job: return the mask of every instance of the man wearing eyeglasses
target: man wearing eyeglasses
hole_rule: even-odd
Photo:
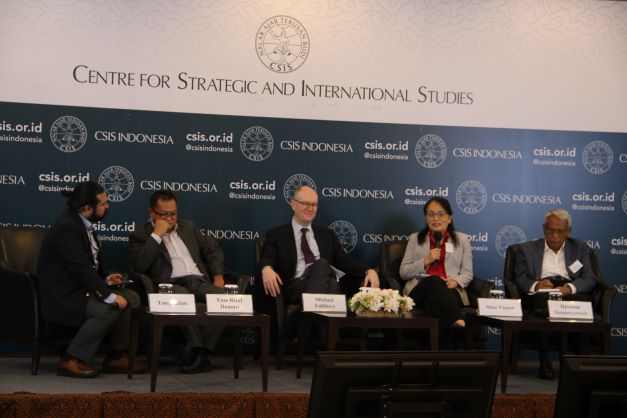
[[[330,229],[312,224],[316,216],[318,207],[318,196],[315,190],[308,186],[301,186],[295,192],[291,202],[293,217],[291,223],[274,228],[268,231],[258,267],[261,271],[265,294],[275,297],[283,291],[289,304],[301,304],[301,293],[340,294],[341,290],[337,277],[336,269],[351,276],[364,277],[364,286],[379,287],[379,279],[375,270],[366,268],[346,254],[334,232]]]
[[[224,293],[224,256],[216,240],[202,234],[193,221],[178,219],[178,211],[176,197],[171,191],[160,190],[151,195],[149,213],[150,220],[142,227],[129,235],[129,242],[132,267],[136,273],[148,275],[155,285],[166,283],[173,284],[173,293],[193,293],[198,304],[204,304],[206,293]],[[208,351],[212,351],[222,331],[222,326],[199,326],[191,325],[182,327],[187,339],[187,347],[182,354],[181,371],[185,373],[200,373],[209,366]]]
[[[592,291],[596,285],[597,279],[593,271],[587,244],[583,241],[577,240],[569,237],[572,229],[572,217],[565,209],[555,209],[545,214],[543,227],[544,239],[530,241],[519,245],[520,251],[516,258],[515,271],[516,282],[530,311],[543,316],[547,316],[547,304],[548,294],[545,289],[558,290],[566,300],[592,300]],[[540,360],[540,366],[539,377],[546,379],[552,379],[554,374],[548,353],[545,349],[548,345],[548,336],[543,332],[539,342]]]

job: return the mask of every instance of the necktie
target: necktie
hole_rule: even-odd
[[[312,264],[315,260],[315,258],[309,246],[306,235],[308,231],[308,229],[306,228],[302,228],[301,231],[302,235],[301,236],[301,248],[305,261],[305,265]]]
[[[100,249],[100,245],[97,237],[96,232],[92,227],[88,231],[88,235],[89,237],[93,260],[94,266],[97,267],[98,265],[98,254]]]

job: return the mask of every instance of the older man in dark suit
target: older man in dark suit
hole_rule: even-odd
[[[530,311],[542,316],[547,316],[547,304],[548,294],[544,289],[551,289],[558,290],[565,299],[588,301],[592,300],[592,292],[596,285],[597,279],[593,271],[588,251],[589,247],[586,243],[569,237],[572,230],[572,217],[565,209],[556,209],[546,214],[543,226],[544,239],[526,242],[519,245],[520,253],[516,256],[515,277],[517,285],[524,297],[524,301]],[[539,377],[546,379],[553,379],[553,370],[546,347],[548,345],[547,336],[544,332],[539,342],[540,360]]]
[[[341,293],[341,291],[334,268],[350,275],[364,276],[364,286],[380,287],[377,272],[361,265],[344,252],[334,232],[330,229],[312,224],[317,212],[318,198],[316,191],[308,186],[301,186],[295,192],[290,204],[294,214],[291,223],[268,230],[258,267],[261,272],[265,293],[274,297],[281,293],[282,285],[289,303],[300,304],[302,293]]]
[[[108,197],[101,185],[91,182],[79,183],[70,193],[63,193],[67,198],[67,210],[60,215],[52,226],[42,245],[38,262],[38,276],[41,292],[43,317],[51,322],[78,327],[78,331],[68,347],[58,366],[57,374],[72,377],[95,377],[98,373],[96,369],[88,365],[95,355],[104,337],[110,333],[108,354],[103,363],[103,372],[127,372],[128,358],[125,352],[129,348],[130,308],[138,307],[140,302],[138,295],[133,291],[119,287],[123,275],[116,273],[105,276],[99,242],[92,225],[104,218],[108,208]],[[134,372],[145,371],[145,364],[135,363]]]
[[[178,218],[176,195],[170,191],[160,190],[151,195],[149,212],[150,220],[142,227],[130,234],[129,240],[132,266],[135,272],[148,275],[155,284],[167,283],[172,284],[174,293],[193,293],[201,310],[204,306],[206,293],[224,293],[224,256],[216,240],[202,234],[193,222]],[[220,326],[194,326],[182,327],[187,339],[188,351],[184,353],[180,371],[187,373],[198,373],[204,371],[209,365],[207,353],[213,349],[222,331]]]

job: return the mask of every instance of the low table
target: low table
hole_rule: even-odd
[[[302,360],[304,352],[304,344],[311,321],[321,322],[327,326],[327,351],[334,351],[336,347],[336,338],[339,329],[344,328],[374,329],[379,328],[396,329],[396,349],[401,350],[403,341],[402,334],[403,329],[425,329],[429,331],[430,339],[430,348],[433,352],[438,350],[439,322],[437,318],[428,317],[420,313],[411,312],[401,317],[380,317],[358,316],[351,312],[346,314],[342,313],[300,312],[298,316],[297,378],[301,378]],[[361,350],[366,350],[366,346],[362,343]]]
[[[261,349],[260,358],[262,373],[262,389],[266,393],[268,384],[268,368],[270,325],[270,317],[263,314],[214,314],[198,313],[194,314],[162,313],[151,312],[141,309],[133,312],[131,324],[131,335],[137,335],[140,321],[148,322],[152,337],[151,341],[150,356],[151,392],[155,391],[158,366],[159,362],[163,331],[164,325],[215,325],[219,321],[219,325],[236,327],[235,331],[242,327],[258,327],[260,331],[260,341]],[[239,338],[234,338],[234,378],[238,378],[239,374],[241,355],[241,347]],[[132,379],[132,373],[137,345],[137,338],[131,338],[131,346],[129,352],[129,365],[128,378]]]
[[[593,321],[567,320],[554,320],[530,315],[526,315],[521,318],[492,317],[488,316],[467,316],[466,321],[466,348],[470,348],[472,341],[473,329],[483,325],[501,329],[501,349],[502,353],[501,374],[501,392],[506,393],[513,331],[534,332],[560,332],[560,355],[565,354],[568,333],[598,333],[602,334],[603,354],[606,355],[610,353],[610,324],[599,320]]]

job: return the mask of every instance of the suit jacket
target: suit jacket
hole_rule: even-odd
[[[154,229],[152,222],[148,222],[129,236],[129,245],[132,267],[135,272],[141,274],[146,274],[156,283],[171,282],[172,268],[171,258],[163,241],[159,244],[151,235]],[[215,239],[203,235],[194,223],[188,220],[177,220],[177,232],[189,251],[192,258],[203,275],[211,281],[213,276],[224,273],[224,255]]]
[[[271,266],[280,277],[285,285],[292,281],[296,272],[297,250],[292,224],[290,223],[269,230],[266,234],[266,240],[263,248],[258,266],[259,270],[266,266]],[[320,252],[320,258],[327,260],[331,265],[349,275],[364,276],[367,268],[355,261],[345,253],[335,233],[330,229],[312,224],[314,236]]]
[[[455,232],[458,239],[458,245],[454,246],[452,253],[445,253],[445,270],[448,278],[457,281],[461,288],[465,288],[469,285],[473,278],[473,274],[472,251],[470,243],[469,236],[456,230]],[[418,283],[422,275],[427,274],[424,265],[424,258],[430,253],[430,243],[427,238],[422,244],[419,244],[417,239],[418,233],[413,233],[410,237],[400,267],[399,274],[401,278],[407,282],[404,288],[404,294],[408,295],[411,291]]]
[[[94,265],[91,244],[84,224],[78,214],[71,209],[67,209],[55,221],[42,244],[38,261],[38,278],[40,287],[43,318],[47,320],[72,326],[78,326],[83,322],[89,293],[94,294],[100,301],[111,294],[104,280],[101,251],[98,255],[98,269]]]
[[[588,251],[589,247],[585,242],[571,238],[567,238],[564,245],[564,252],[566,268],[567,272],[572,284],[576,287],[578,293],[591,293],[597,283],[597,279],[592,269],[592,266]],[[542,266],[544,251],[544,238],[519,244],[519,251],[516,257],[515,270],[515,281],[521,292],[527,293],[534,282],[539,280],[542,270]],[[576,272],[571,271],[570,267],[577,259],[583,266]]]

